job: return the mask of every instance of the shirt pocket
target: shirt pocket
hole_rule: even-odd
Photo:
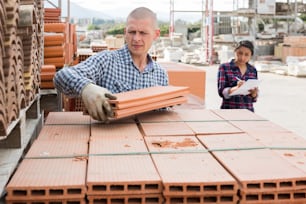
[[[123,81],[121,81],[115,80],[113,84],[115,90],[113,91],[116,93],[124,92],[132,90],[130,85],[126,83]]]

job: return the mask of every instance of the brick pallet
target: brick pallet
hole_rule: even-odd
[[[23,195],[15,195],[11,193],[15,191],[30,192],[33,189],[34,194],[25,202],[33,203],[37,195],[37,201],[48,203],[50,200],[64,203],[47,194],[48,189],[59,189],[60,192],[65,192],[59,196],[75,200],[80,199],[77,203],[306,203],[305,181],[306,180],[306,167],[300,161],[305,159],[305,150],[298,149],[306,145],[306,140],[247,110],[206,110],[206,109],[184,109],[178,107],[171,111],[149,112],[111,122],[110,124],[102,124],[79,112],[51,112],[46,119],[46,123],[33,146],[20,165],[26,165],[31,160],[42,161],[46,164],[22,171],[22,169],[18,169],[7,187],[8,190],[7,200],[9,203],[17,203]],[[50,183],[41,181],[50,177],[60,171],[66,178]],[[41,176],[40,182],[49,184],[41,187],[34,180],[24,180],[29,175]],[[203,128],[199,132],[199,125],[192,125],[194,123],[201,124],[218,124],[207,131]],[[84,167],[68,169],[69,165],[83,165],[88,160],[87,173],[84,172]],[[78,173],[81,168],[84,173],[78,176],[82,180],[69,180],[69,177]],[[56,169],[48,169],[48,175],[43,171],[47,165],[56,165],[59,162]],[[72,195],[65,194],[67,188],[76,193]],[[77,190],[73,190],[74,182],[78,181]],[[262,135],[276,135],[271,139]],[[39,193],[36,194],[34,189],[38,189]],[[231,125],[233,128],[227,130]]]

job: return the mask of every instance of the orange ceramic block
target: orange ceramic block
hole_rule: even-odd
[[[205,90],[206,76],[206,72],[203,70],[199,69],[194,66],[183,64],[172,62],[158,62],[167,70],[169,78],[169,82],[171,85],[178,86],[187,86],[190,88],[190,92],[194,95],[198,96],[201,100],[205,101]]]

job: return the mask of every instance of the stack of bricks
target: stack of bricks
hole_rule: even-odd
[[[58,70],[66,65],[71,65],[74,63],[77,51],[76,26],[75,24],[71,24],[67,22],[59,22],[48,20],[44,25],[44,64],[55,65]],[[61,15],[57,8],[52,9],[45,9],[45,16],[51,16],[57,14]]]
[[[282,62],[286,63],[287,57],[290,56],[302,56],[302,57],[306,56],[306,36],[286,36],[288,37],[284,37],[284,42],[282,46],[282,53],[281,51],[282,57]]]
[[[42,63],[42,29],[43,25],[42,14],[43,1],[36,1],[1,1],[0,6],[0,19],[1,23],[0,28],[0,85],[1,92],[0,97],[1,110],[0,117],[0,137],[4,136],[5,139],[9,133],[8,127],[19,118],[20,110],[29,106],[37,97],[39,90],[39,70]]]
[[[56,68],[55,65],[42,65],[40,75],[40,88],[43,89],[51,89],[55,88],[54,86],[53,79],[56,72]]]
[[[102,124],[79,112],[51,112],[48,116],[44,127],[7,186],[7,195],[6,200],[8,204],[26,203],[48,203],[52,202],[63,203],[71,202],[96,204],[101,203],[121,203],[125,204],[134,203],[145,203],[168,204],[181,203],[185,204],[194,203],[204,204],[209,203],[227,204],[246,203],[306,203],[306,194],[305,139],[247,110],[237,109],[226,110],[184,109],[177,107],[173,111],[149,112],[132,117],[113,121],[109,124]]]

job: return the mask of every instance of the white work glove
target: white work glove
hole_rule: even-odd
[[[82,100],[89,114],[93,119],[98,120],[104,122],[108,122],[108,118],[113,116],[113,111],[111,106],[108,101],[108,99],[116,100],[116,96],[112,95],[107,89],[91,83],[90,83],[84,87],[81,94]]]

